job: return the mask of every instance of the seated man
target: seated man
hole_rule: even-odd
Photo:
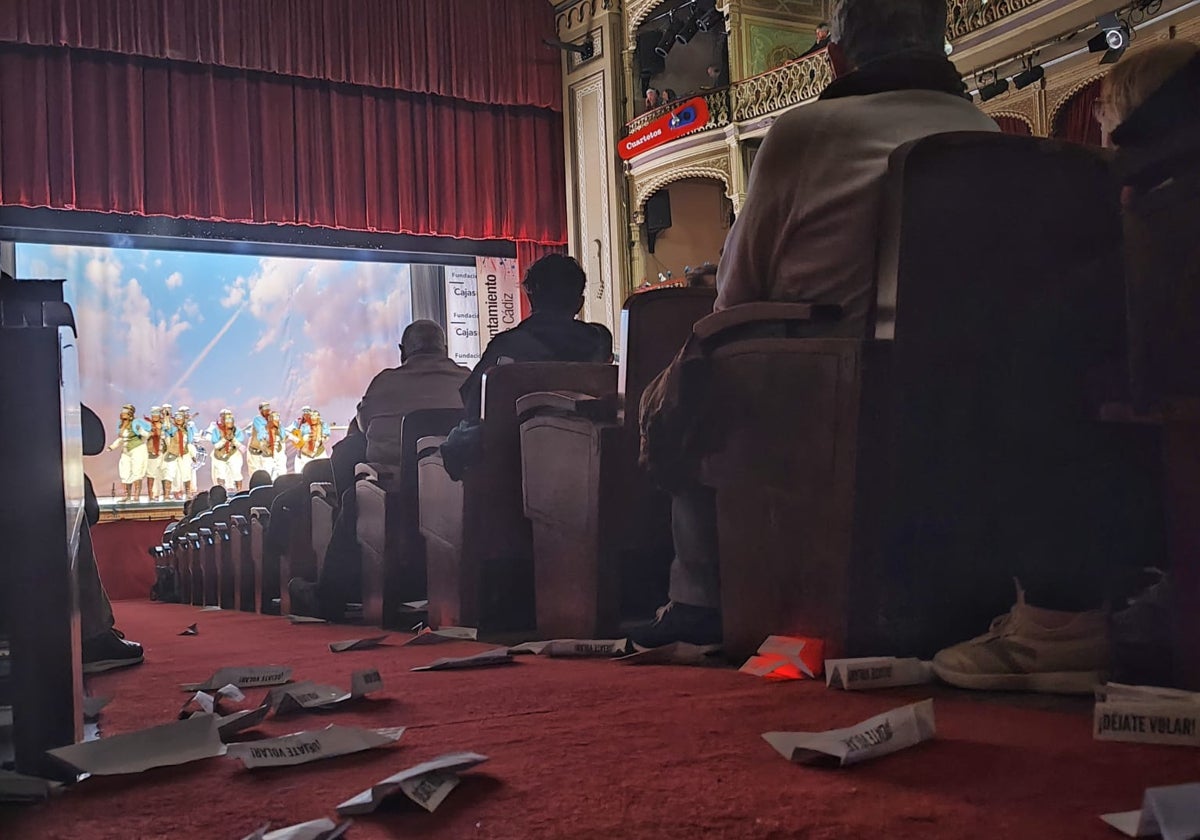
[[[586,276],[574,258],[551,253],[536,262],[527,270],[523,283],[532,311],[531,315],[513,328],[499,334],[491,341],[461,390],[466,419],[463,425],[454,431],[442,449],[448,473],[457,480],[477,456],[478,440],[477,427],[481,420],[483,376],[494,367],[507,364],[530,362],[575,362],[608,363],[612,360],[612,334],[605,328],[575,319],[583,306]]]
[[[434,321],[420,320],[408,326],[403,334],[400,346],[400,367],[385,369],[374,377],[359,403],[355,422],[346,438],[333,447],[332,456],[335,492],[339,495],[340,504],[323,565],[320,581],[316,584],[298,579],[288,582],[294,612],[334,619],[341,618],[347,601],[356,600],[361,590],[361,556],[356,534],[357,514],[354,475],[357,463],[368,461],[398,464],[401,457],[397,418],[418,410],[461,407],[460,390],[470,371],[449,360],[444,330]]]
[[[755,160],[744,205],[727,239],[717,275],[717,310],[753,301],[815,302],[842,306],[843,318],[830,333],[850,337],[864,336],[874,288],[876,242],[889,156],[900,145],[933,134],[958,131],[998,131],[996,124],[973,105],[954,66],[943,53],[947,10],[944,0],[839,0],[832,19],[833,38],[854,70],[829,85],[818,102],[786,112],[773,124]],[[670,601],[654,622],[631,636],[638,645],[653,646],[679,641],[701,644],[721,642],[721,631],[715,501],[712,491],[693,480],[671,490],[676,557],[671,570]],[[643,428],[668,407],[656,400],[669,368],[644,398]]]

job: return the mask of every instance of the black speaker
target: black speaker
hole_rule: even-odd
[[[648,230],[658,232],[670,228],[672,224],[670,198],[668,189],[660,189],[648,198],[645,205],[645,219]]]
[[[653,30],[640,33],[637,37],[636,58],[637,63],[636,68],[642,76],[649,75],[655,75],[665,70],[665,59],[654,51],[662,35],[661,31]]]

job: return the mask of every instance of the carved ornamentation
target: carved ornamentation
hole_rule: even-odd
[[[611,207],[607,174],[603,172],[595,184],[601,208],[601,231],[591,231],[588,224],[589,180],[589,155],[582,150],[591,148],[604,151],[607,147],[607,134],[605,118],[605,95],[603,75],[598,74],[571,88],[573,102],[576,156],[576,185],[579,203],[577,216],[579,233],[578,253],[586,268],[591,268],[590,259],[594,251],[599,270],[599,280],[594,293],[596,300],[603,301],[607,290],[612,287],[612,262],[608,244],[612,242],[610,218]],[[585,111],[591,108],[596,134],[590,138],[585,135],[587,123]],[[586,317],[592,320],[596,318],[592,296],[585,299]],[[602,307],[599,318],[612,325],[608,307]]]
[[[620,0],[579,0],[579,1],[557,12],[555,21],[557,33],[563,33],[579,26],[589,25],[598,11],[607,11],[620,8]]]
[[[738,82],[731,89],[733,120],[740,122],[789,108],[818,96],[834,78],[833,66],[826,51],[822,51],[789,63],[766,73]]]
[[[735,197],[732,193],[732,179],[729,155],[727,151],[717,155],[711,155],[679,164],[667,163],[650,173],[633,178],[634,203],[632,216],[634,224],[641,224],[644,220],[644,207],[646,202],[655,192],[672,183],[689,178],[706,178],[721,181],[725,186],[726,196],[735,203],[735,213],[738,209]]]
[[[636,44],[637,31],[643,22],[649,17],[656,7],[663,4],[667,0],[626,0],[625,9],[627,42],[629,49],[633,49]]]
[[[1017,120],[1025,124],[1029,127],[1031,134],[1035,136],[1039,134],[1035,121],[1025,114],[1012,110],[998,110],[987,113],[994,118],[1001,117],[1005,117]]]
[[[951,0],[948,4],[948,13],[947,38],[952,41],[1036,4],[1040,0]]]

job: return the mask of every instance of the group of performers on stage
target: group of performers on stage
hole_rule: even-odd
[[[202,467],[208,455],[206,444],[211,446],[211,471],[213,484],[241,491],[244,468],[267,471],[273,480],[288,471],[285,444],[290,444],[295,452],[293,470],[299,473],[309,461],[327,457],[326,443],[331,428],[322,421],[319,411],[305,405],[296,420],[283,429],[279,413],[263,402],[252,422],[240,429],[230,408],[222,410],[216,420],[200,436],[189,407],[153,406],[148,415],[138,419],[134,405],[126,404],[121,410],[117,437],[110,446],[110,450],[121,448],[119,475],[124,488],[123,502],[140,501],[143,480],[149,501],[191,498],[194,472]]]

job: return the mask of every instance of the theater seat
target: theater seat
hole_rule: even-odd
[[[215,544],[215,578],[216,604],[224,609],[235,609],[236,576],[234,570],[232,551],[232,540],[230,516],[231,504],[227,502],[218,505],[212,509],[212,527]]]
[[[255,612],[253,563],[250,542],[250,512],[253,502],[250,494],[238,494],[230,499],[228,514],[229,560],[228,573],[233,600],[231,608],[243,611]]]
[[[313,549],[311,514],[312,510],[311,487],[314,483],[333,483],[332,462],[326,457],[306,463],[300,476],[300,484],[310,490],[290,511],[288,523],[287,548],[279,558],[280,604],[281,614],[288,615],[292,613],[286,582],[296,577],[311,581],[317,580],[319,572],[318,558]]]
[[[339,505],[339,501],[333,482],[315,482],[310,487],[310,524],[312,550],[317,563],[318,573],[326,555]]]
[[[462,482],[453,482],[445,472],[437,438],[427,438],[417,444],[424,454],[419,463],[420,529],[427,546],[429,621],[434,624],[456,624],[496,630],[530,630],[536,623],[533,600],[532,533],[523,505],[519,420],[515,403],[521,396],[538,391],[567,390],[604,397],[615,393],[617,371],[613,365],[558,363],[501,365],[488,372],[484,382],[481,460],[469,468]]]
[[[876,310],[869,340],[782,335],[703,322],[696,326],[711,344],[711,389],[705,423],[721,431],[725,445],[704,460],[702,479],[716,490],[725,645],[735,656],[749,653],[772,632],[821,636],[832,655],[929,654],[980,632],[1012,603],[1011,577],[1018,570],[1029,588],[1067,598],[1095,588],[1118,563],[1158,556],[1145,538],[1142,500],[1145,441],[1112,434],[1095,421],[1086,390],[1089,374],[1122,357],[1124,307],[1116,194],[1102,157],[1077,145],[994,134],[950,134],[927,138],[898,149],[890,161],[880,249]],[[1035,235],[1016,243],[1007,237],[980,234],[978,221],[1017,217]],[[750,320],[773,321],[767,304]]]
[[[622,615],[644,617],[665,601],[671,550],[669,500],[637,470],[638,410],[643,390],[669,363],[686,341],[695,322],[712,311],[715,290],[672,288],[635,294],[626,301],[621,323],[621,355],[617,403],[565,394],[527,395],[520,402],[525,511],[533,526],[539,636],[547,637],[595,637],[615,633]]]
[[[362,556],[362,591],[363,619],[366,624],[388,628],[398,627],[396,617],[404,602],[426,598],[427,585],[425,540],[420,531],[417,441],[430,436],[444,436],[462,420],[462,411],[458,408],[418,410],[402,417],[373,420],[372,431],[381,421],[399,425],[399,432],[387,435],[387,439],[400,441],[400,464],[392,465],[375,463],[359,465],[356,477],[357,534]]]
[[[194,600],[198,593],[201,600],[193,602],[202,606],[218,606],[218,591],[217,552],[213,513],[210,509],[199,516],[192,525],[198,538],[196,543],[199,553],[199,564],[194,564],[193,573],[199,570],[200,578],[194,578]]]
[[[281,598],[280,559],[278,552],[272,550],[267,537],[271,519],[270,508],[279,495],[302,485],[302,476],[294,474],[286,474],[278,477],[269,488],[257,488],[251,494],[250,526],[251,530],[251,553],[256,588],[255,601],[260,612],[267,614],[279,614],[279,609],[276,605],[276,600]],[[260,490],[265,491],[261,496],[264,506],[259,507],[256,495]]]

